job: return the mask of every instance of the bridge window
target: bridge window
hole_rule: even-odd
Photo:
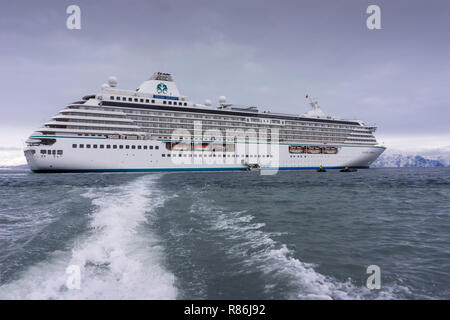
[[[73,144],[72,147],[73,148],[77,148],[77,144]],[[41,152],[42,154],[42,149]]]

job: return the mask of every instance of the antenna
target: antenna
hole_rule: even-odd
[[[310,106],[314,109],[320,109],[320,107],[318,103],[318,98],[316,97],[311,97],[308,93],[305,98],[309,100],[309,102]]]

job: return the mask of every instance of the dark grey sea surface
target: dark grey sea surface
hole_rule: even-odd
[[[281,172],[276,175],[265,176],[255,172],[135,174],[33,174],[25,170],[0,172],[0,299],[327,299],[450,299],[450,168],[362,169],[354,173],[302,171]],[[381,271],[381,288],[370,290],[366,287],[369,265],[378,265]],[[79,271],[79,289],[70,286],[74,268]]]

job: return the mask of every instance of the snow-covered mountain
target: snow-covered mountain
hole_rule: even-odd
[[[415,152],[408,152],[396,150],[391,150],[387,149],[370,167],[376,168],[387,167],[450,167],[450,147],[446,147],[444,148],[436,149],[419,151]]]
[[[23,165],[5,166],[0,166],[0,170],[22,170],[29,169],[28,165],[27,164],[23,164]]]

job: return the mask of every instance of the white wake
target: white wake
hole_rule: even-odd
[[[79,236],[71,252],[54,252],[47,261],[34,265],[21,275],[20,279],[0,287],[0,299],[175,299],[177,295],[174,276],[163,267],[164,259],[159,241],[152,231],[152,210],[163,202],[162,196],[155,188],[155,180],[159,178],[153,174],[140,177],[126,185],[102,188],[93,188],[83,196],[90,198],[95,208],[91,214],[89,234]],[[77,289],[76,274],[73,270],[80,270],[79,290]],[[70,265],[70,273],[65,272]]]
[[[204,220],[210,224],[212,230],[216,233],[221,233],[234,244],[227,247],[227,254],[242,261],[242,272],[251,272],[258,270],[263,273],[266,281],[266,289],[268,293],[277,291],[277,287],[281,286],[278,291],[283,290],[287,299],[398,299],[404,294],[410,293],[408,288],[398,285],[386,286],[375,294],[363,286],[357,286],[350,280],[343,282],[315,271],[315,265],[303,262],[294,257],[294,252],[285,245],[272,239],[274,235],[264,230],[265,224],[256,222],[254,216],[248,214],[244,211],[236,212],[225,212],[210,203],[203,203],[191,211],[194,214],[200,214]]]

